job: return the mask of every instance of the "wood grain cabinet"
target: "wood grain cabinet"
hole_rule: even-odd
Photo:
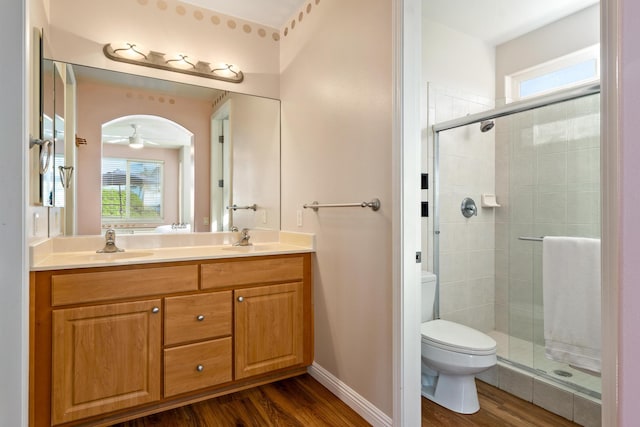
[[[235,301],[235,353],[236,357],[235,370],[235,378],[243,378],[302,363],[303,359],[303,291],[301,282],[248,288],[234,291]]]
[[[52,410],[54,424],[70,421],[159,400],[161,371],[160,357],[161,343],[161,299],[153,300],[57,310],[53,311]]]
[[[232,381],[232,291],[223,291],[210,293],[167,298],[165,302],[165,324],[164,377],[164,396],[171,396]]]
[[[108,425],[303,373],[313,359],[313,338],[310,253],[295,254],[53,271],[31,272],[30,426],[77,425]]]

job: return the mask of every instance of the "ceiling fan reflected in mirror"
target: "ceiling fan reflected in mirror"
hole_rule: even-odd
[[[133,133],[130,137],[112,136],[105,135],[104,142],[108,143],[117,144],[127,143],[130,148],[137,149],[143,148],[145,144],[156,145],[160,144],[142,138],[142,137],[138,132],[140,125],[136,124],[129,125],[133,128]]]

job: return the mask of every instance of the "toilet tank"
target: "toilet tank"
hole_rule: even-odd
[[[426,271],[422,271],[421,278],[421,297],[422,317],[421,322],[425,322],[433,319],[434,306],[436,286],[436,275],[431,272]]]

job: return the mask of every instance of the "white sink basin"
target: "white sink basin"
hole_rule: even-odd
[[[255,244],[248,246],[231,246],[222,248],[223,250],[228,251],[242,253],[264,252],[268,251],[272,251],[278,249],[278,244]]]
[[[68,256],[78,260],[79,261],[83,260],[87,262],[106,261],[123,261],[129,259],[145,257],[153,255],[153,252],[145,251],[123,251],[125,252],[105,253],[95,253],[89,254],[83,253],[69,254]]]

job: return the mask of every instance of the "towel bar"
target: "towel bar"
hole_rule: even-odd
[[[226,209],[230,209],[235,211],[241,209],[247,210],[251,210],[256,211],[257,207],[258,206],[254,203],[253,205],[245,206],[239,206],[235,205],[235,204],[231,206],[227,206]]]
[[[360,203],[354,203],[332,204],[319,204],[316,200],[310,204],[304,204],[302,208],[310,208],[317,212],[318,208],[343,207],[370,207],[374,211],[379,210],[380,206],[380,199],[375,198],[368,202],[364,201]]]
[[[543,237],[535,237],[519,236],[518,238],[519,240],[532,241],[543,241]]]

